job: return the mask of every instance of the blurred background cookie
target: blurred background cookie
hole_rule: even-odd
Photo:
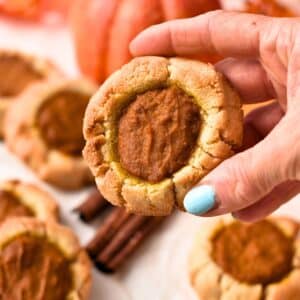
[[[0,291],[1,299],[6,300],[18,299],[27,300],[59,300],[68,299],[87,300],[90,292],[91,276],[90,263],[86,253],[81,249],[77,239],[71,230],[55,223],[44,223],[36,219],[30,218],[11,218],[0,226]]]
[[[39,57],[15,51],[2,49],[0,52],[0,139],[3,135],[3,123],[5,112],[14,100],[24,92],[26,88],[35,83],[50,80],[62,76],[60,72],[54,65],[47,60]]]
[[[9,149],[18,156],[35,171],[40,178],[58,187],[65,189],[76,189],[91,183],[92,177],[88,168],[82,157],[81,152],[84,145],[84,141],[82,131],[82,125],[84,112],[91,96],[95,93],[95,88],[90,82],[83,80],[72,81],[68,80],[62,80],[62,82],[55,82],[33,86],[27,90],[23,97],[18,99],[10,109],[5,122],[5,141]]]
[[[253,300],[277,300],[281,299],[290,300],[300,299],[300,255],[299,224],[291,219],[274,217],[256,223],[248,224],[231,219],[219,219],[202,227],[201,231],[197,236],[190,256],[189,265],[190,279],[192,285],[200,299],[211,300],[227,299],[234,300],[242,299]]]
[[[0,223],[4,222],[7,219],[13,217],[33,217],[45,221],[50,222],[54,222],[58,221],[58,206],[53,198],[46,192],[42,190],[38,187],[32,184],[26,183],[16,180],[10,180],[12,181],[0,182]]]

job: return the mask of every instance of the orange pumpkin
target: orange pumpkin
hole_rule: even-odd
[[[140,32],[147,27],[170,19],[190,17],[212,10],[220,8],[219,0],[108,0],[78,0],[74,5],[71,12],[71,27],[74,39],[77,57],[80,68],[85,75],[101,83],[110,74],[131,59],[128,47],[131,40]]]
[[[48,12],[50,11],[54,11],[63,15],[67,15],[70,6],[73,0],[2,0],[0,3],[0,12],[11,16],[23,19],[32,20],[38,20]]]
[[[4,0],[0,2],[0,11],[3,13],[14,16],[19,17],[26,19],[36,19],[38,16],[39,12],[40,0]]]
[[[274,0],[247,0],[246,3],[246,11],[251,13],[262,14],[277,17],[295,17],[296,15],[293,11]]]
[[[62,15],[63,16],[67,16],[70,8],[72,6],[73,2],[73,0],[41,0],[42,2],[42,13],[46,13],[50,11],[56,12]]]

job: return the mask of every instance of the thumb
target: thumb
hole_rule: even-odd
[[[200,184],[188,192],[184,200],[185,209],[190,213],[199,215],[212,216],[228,213],[243,209],[257,202],[274,189],[277,185],[288,180],[293,180],[296,175],[295,167],[289,168],[297,159],[297,151],[290,151],[295,148],[296,136],[292,132],[298,131],[290,127],[292,123],[284,118],[282,120],[266,138],[252,148],[240,153],[225,161],[208,174],[200,183]]]

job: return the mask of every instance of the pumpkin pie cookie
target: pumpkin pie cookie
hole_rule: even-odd
[[[38,175],[42,179],[58,187],[65,189],[76,189],[92,182],[92,176],[88,167],[84,161],[81,153],[84,146],[84,140],[82,132],[82,127],[84,112],[90,98],[95,91],[95,87],[91,83],[84,80],[70,81],[57,82],[35,85],[27,89],[23,96],[14,103],[9,110],[5,122],[5,140],[10,150],[18,156],[32,168]]]
[[[53,79],[61,76],[60,72],[48,61],[38,57],[32,56],[18,52],[6,50],[0,50],[0,138],[3,137],[3,123],[5,112],[15,98],[19,96],[29,86],[34,83]]]
[[[11,218],[1,225],[0,230],[0,294],[2,300],[22,299],[23,300],[72,300],[86,300],[89,296],[91,281],[90,269],[91,269],[90,263],[86,253],[81,249],[77,239],[71,230],[56,223],[44,223],[36,219],[30,218]]]
[[[175,205],[183,209],[183,199],[188,190],[219,163],[230,156],[241,143],[242,137],[242,115],[240,98],[220,73],[216,72],[212,65],[185,59],[156,57],[141,57],[133,60],[109,77],[89,103],[84,120],[84,132],[86,143],[83,154],[96,179],[97,186],[106,199],[115,205],[124,206],[131,212],[146,215],[169,215]]]
[[[32,184],[26,183],[21,182],[17,180],[10,180],[12,181],[0,182],[0,223],[4,222],[7,219],[13,217],[34,217],[41,220],[49,222],[56,222],[58,219],[58,206],[53,198],[49,194]]]
[[[213,300],[229,299],[234,300],[293,300],[300,299],[300,253],[299,224],[291,219],[275,217],[255,223],[247,224],[231,219],[220,219],[202,228],[197,237],[189,261],[189,270],[191,283],[200,299]]]

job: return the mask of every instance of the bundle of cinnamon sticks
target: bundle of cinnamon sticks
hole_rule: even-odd
[[[104,272],[115,272],[119,267],[125,263],[127,259],[149,235],[163,220],[165,218],[159,217],[150,217],[140,216],[128,213],[124,208],[114,207],[110,205],[96,188],[83,203],[76,210],[82,220],[88,222],[92,220],[103,212],[109,210],[108,214],[98,229],[93,239],[87,244],[86,249],[91,258],[98,269]]]

